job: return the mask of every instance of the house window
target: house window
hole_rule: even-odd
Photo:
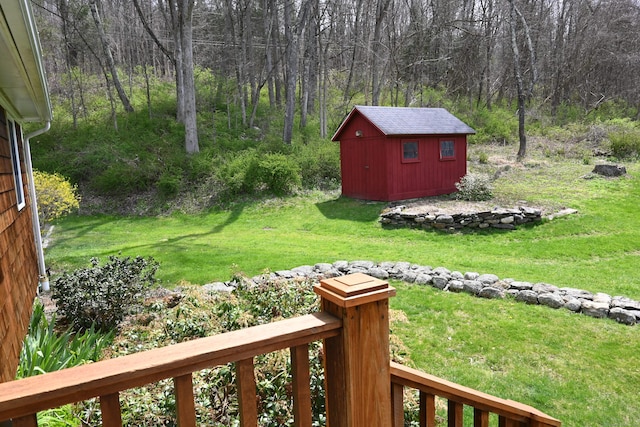
[[[454,141],[450,140],[443,140],[441,141],[440,142],[440,159],[443,160],[450,160],[455,159],[455,146]]]
[[[17,207],[20,211],[25,205],[25,199],[21,167],[20,156],[18,146],[18,142],[15,122],[9,119],[7,128],[11,152],[11,156],[17,201]]]
[[[402,142],[403,155],[402,160],[403,163],[418,162],[419,160],[419,142],[415,141]]]

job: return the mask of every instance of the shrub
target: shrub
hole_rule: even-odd
[[[78,269],[71,273],[65,273],[54,281],[52,297],[56,302],[59,310],[67,320],[77,329],[87,329],[93,325],[100,330],[114,330],[135,304],[140,302],[144,292],[155,282],[155,273],[159,265],[151,258],[147,259],[140,257],[133,258],[128,257],[122,258],[111,256],[106,264],[101,267],[97,258],[91,258],[91,267]]]
[[[249,193],[253,192],[256,184],[256,179],[254,173],[258,159],[258,155],[255,150],[246,150],[226,160],[218,172],[218,178],[222,183],[229,194],[234,195],[244,193]]]
[[[99,361],[103,349],[108,346],[113,337],[113,333],[103,334],[98,332],[92,327],[81,334],[73,334],[71,330],[67,330],[59,334],[55,332],[56,321],[54,316],[50,321],[46,318],[43,305],[36,301],[29,327],[28,334],[25,338],[21,352],[17,375],[17,378],[23,378],[76,366],[92,361]]]
[[[493,196],[492,192],[493,190],[490,177],[488,175],[468,173],[468,174],[461,178],[460,182],[455,183],[456,188],[458,189],[457,198],[470,201],[482,201],[491,199]]]
[[[180,170],[165,170],[162,174],[158,180],[157,185],[158,191],[161,196],[167,198],[177,195],[180,190],[182,186],[182,176]]]
[[[302,185],[306,188],[313,189],[336,189],[340,184],[341,177],[339,144],[331,142],[319,141],[300,146],[296,154],[297,163],[300,165]]]
[[[45,224],[61,217],[79,208],[80,198],[77,193],[77,188],[61,175],[48,173],[34,170],[33,174],[38,206],[39,219],[41,224]]]
[[[257,163],[256,174],[256,180],[259,184],[263,184],[266,188],[274,194],[279,196],[292,193],[297,188],[301,185],[300,173],[300,169],[293,159],[283,154],[277,153],[271,153],[266,155]]]
[[[619,159],[637,157],[640,155],[640,130],[635,130],[631,131],[621,131],[612,133],[608,136],[611,143],[611,154]]]

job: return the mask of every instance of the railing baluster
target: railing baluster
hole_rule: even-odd
[[[463,427],[463,404],[456,402],[452,400],[448,400],[448,427]]]
[[[392,382],[391,395],[392,415],[393,423],[393,427],[404,427],[404,386],[400,384]]]
[[[25,417],[16,418],[12,420],[12,427],[37,427],[38,425],[37,418],[37,414],[31,414],[33,415],[23,416]]]
[[[119,399],[119,393],[107,394],[109,395],[100,396],[100,404],[102,416],[102,423],[103,427],[122,427],[121,411]]]
[[[240,423],[242,427],[257,427],[257,412],[256,389],[253,358],[241,360],[236,362],[236,374],[237,380],[238,398],[240,409]]]
[[[420,427],[436,427],[436,416],[435,395],[420,391],[419,395],[420,397],[420,409],[419,413],[420,421]]]
[[[183,427],[196,427],[196,418],[194,398],[193,387],[192,374],[188,374],[173,378],[174,383],[176,402],[176,413],[178,426]]]
[[[291,358],[293,401],[294,423],[294,427],[311,427],[312,423],[311,393],[310,386],[309,345],[306,344],[290,348]]]
[[[518,421],[502,416],[499,416],[499,427],[520,427],[528,425],[526,423],[522,423]]]
[[[476,408],[474,408],[474,427],[488,427],[489,425],[489,412]]]

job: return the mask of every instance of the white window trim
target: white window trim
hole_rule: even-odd
[[[7,118],[7,124],[8,138],[10,146],[13,174],[16,194],[17,208],[18,210],[22,210],[26,204],[22,174],[20,157],[20,153],[16,131],[16,125],[14,120]]]

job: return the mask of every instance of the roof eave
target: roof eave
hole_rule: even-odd
[[[17,120],[23,122],[48,122],[52,120],[52,112],[45,72],[43,64],[40,44],[34,17],[28,0],[0,0],[0,56],[6,58],[0,71],[0,101],[9,114]]]

